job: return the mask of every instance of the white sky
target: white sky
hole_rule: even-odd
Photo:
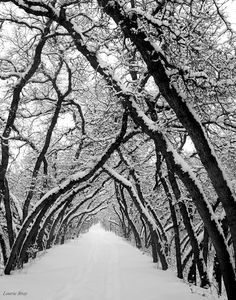
[[[228,9],[227,9],[229,16],[229,20],[232,24],[235,30],[236,30],[236,0],[231,0],[228,5]]]

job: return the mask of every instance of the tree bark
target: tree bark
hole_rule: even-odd
[[[156,171],[160,180],[168,200],[171,214],[171,218],[173,223],[174,234],[175,246],[176,259],[177,273],[177,277],[181,279],[183,279],[183,271],[181,259],[181,247],[180,242],[179,227],[176,213],[175,208],[173,203],[173,199],[166,181],[162,174],[161,167],[161,157],[157,150],[156,151]],[[157,184],[157,177],[156,179],[156,186]]]
[[[3,260],[4,265],[6,265],[7,261],[8,257],[7,259],[7,250],[5,241],[2,233],[0,231],[0,243],[1,249]]]
[[[76,185],[80,184],[92,178],[95,173],[102,167],[110,156],[119,146],[122,142],[127,128],[127,123],[128,117],[127,112],[124,112],[122,120],[121,130],[115,141],[111,144],[105,153],[94,167],[87,173],[84,176],[72,177],[68,182],[67,179],[63,185],[53,189],[44,196],[39,203],[34,208],[32,212],[28,215],[23,224],[14,243],[7,263],[4,271],[6,275],[9,275],[11,271],[15,261],[16,256],[21,246],[26,235],[27,230],[30,224],[41,210],[45,206],[49,207],[54,204],[58,197],[62,195],[68,191]]]
[[[59,213],[53,222],[51,227],[50,230],[48,238],[46,244],[46,249],[48,249],[52,246],[54,242],[56,237],[55,230],[58,225],[62,220],[65,213],[65,211],[67,207],[66,203]]]
[[[141,248],[142,246],[141,240],[138,232],[132,220],[129,215],[126,200],[123,193],[121,192],[121,188],[119,184],[119,187],[117,183],[115,183],[115,186],[116,196],[121,209],[123,212],[127,220],[130,225],[132,231],[135,239],[136,245],[137,248]]]
[[[30,187],[23,207],[23,222],[27,216],[30,203],[33,197],[34,189],[35,189],[36,181],[41,165],[45,158],[46,153],[49,147],[53,131],[57,121],[64,98],[65,98],[64,95],[59,94],[59,96],[53,116],[51,120],[51,122],[46,135],[44,145],[36,161],[32,175],[32,176]]]
[[[56,212],[64,205],[65,206],[61,209],[64,210],[70,205],[70,204],[73,199],[73,197],[72,197],[68,199],[68,202],[67,199],[66,199],[60,203],[59,204],[46,218],[38,234],[37,239],[37,243],[38,249],[39,251],[43,250],[44,246],[43,245],[43,239],[45,232],[45,230],[48,224],[51,223],[51,228],[49,232],[49,236],[48,239],[49,239],[51,232],[51,230],[54,226],[53,217]],[[61,213],[57,214],[60,215],[60,214]]]
[[[27,234],[25,239],[19,252],[19,260],[21,265],[23,265],[24,262],[27,262],[27,251],[29,247],[29,246],[34,244],[36,239],[40,224],[41,221],[43,217],[46,213],[48,209],[48,207],[47,206],[43,206],[45,207],[41,210],[33,224],[30,230]]]
[[[215,256],[214,259],[213,271],[214,277],[216,281],[217,285],[217,292],[220,297],[222,293],[222,278],[220,266],[219,262],[217,258],[217,256]]]
[[[132,12],[132,17],[128,17],[123,7],[116,1],[98,0],[98,3],[103,9],[116,23],[123,31],[125,37],[130,39],[137,48],[145,61],[149,72],[153,77],[158,87],[161,94],[166,100],[175,113],[178,118],[189,134],[197,151],[202,163],[206,170],[213,186],[225,210],[230,230],[234,248],[235,259],[236,257],[236,200],[232,189],[228,184],[227,178],[220,163],[219,162],[202,126],[201,123],[192,111],[187,102],[176,89],[172,83],[170,78],[167,74],[167,60],[162,53],[157,51],[153,44],[150,42],[148,37],[144,30],[138,25],[138,18],[137,13]]]
[[[42,50],[48,38],[48,33],[50,32],[50,28],[52,20],[47,21],[47,22],[40,40],[35,50],[34,56],[32,61],[33,61],[32,65],[29,67],[27,72],[21,78],[17,83],[15,87],[14,86],[12,101],[9,109],[9,113],[4,130],[2,134],[1,144],[2,156],[0,168],[0,204],[1,202],[1,198],[5,195],[3,191],[5,187],[5,183],[4,183],[9,161],[9,138],[15,121],[16,115],[20,101],[21,97],[21,93],[23,89],[28,82],[31,77],[35,74],[41,61],[41,56]]]
[[[233,300],[236,293],[236,281],[234,267],[231,262],[231,258],[225,238],[219,229],[221,227],[215,216],[211,206],[205,196],[203,191],[193,173],[189,171],[182,159],[170,144],[162,132],[157,129],[153,130],[153,128],[149,125],[151,121],[146,122],[145,116],[139,113],[136,108],[131,99],[131,100],[126,102],[132,118],[137,126],[141,126],[144,132],[155,142],[158,147],[158,149],[165,159],[168,167],[173,173],[176,173],[189,192],[201,218],[203,221],[204,225],[207,229],[217,254],[220,264],[228,297],[231,300]]]
[[[194,259],[193,258],[192,263],[189,270],[187,278],[188,278],[188,282],[192,284],[197,285],[197,281],[196,268],[196,263]]]
[[[201,287],[209,287],[209,281],[207,273],[205,264],[204,263],[203,257],[201,257],[201,250],[194,232],[188,212],[185,204],[181,199],[181,194],[176,180],[174,174],[170,171],[168,171],[168,176],[175,196],[180,209],[180,212],[182,216],[184,225],[189,237],[194,256],[194,261],[197,266],[199,274],[201,285]]]
[[[4,183],[4,187],[2,191],[4,195],[3,199],[4,201],[5,213],[7,226],[7,230],[9,242],[10,249],[11,248],[14,242],[14,238],[13,223],[11,207],[9,189],[7,180],[5,177]]]
[[[122,177],[115,171],[107,167],[103,167],[106,173],[107,173],[117,182],[123,186],[127,190],[137,209],[147,225],[148,225],[150,231],[152,234],[155,230],[154,238],[155,236],[155,243],[163,270],[167,270],[168,269],[168,265],[167,261],[166,256],[163,250],[164,248],[160,235],[157,228],[157,225],[148,212],[140,199],[133,186],[129,181]]]

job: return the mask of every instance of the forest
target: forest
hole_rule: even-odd
[[[235,299],[236,289],[236,35],[225,10],[228,1],[210,0],[0,0],[0,126],[1,131],[0,194],[0,266],[6,276],[14,270],[20,268],[40,252],[77,236],[99,220],[107,230],[111,230],[152,255],[153,263],[163,270],[174,268],[177,277],[206,289],[214,289],[219,295],[226,293],[228,300]]]

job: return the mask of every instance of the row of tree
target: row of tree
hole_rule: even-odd
[[[138,248],[150,248],[154,262],[159,264],[164,271],[175,264],[178,276],[206,288],[214,284],[220,295],[223,286],[230,300],[234,299],[236,292],[235,262],[236,258],[235,133],[236,129],[235,102],[235,34],[225,16],[221,2],[215,0],[187,1],[179,0],[111,1],[99,0],[69,1],[55,0],[51,1],[3,0],[0,4],[0,24],[1,54],[0,58],[1,144],[0,188],[0,243],[5,275],[10,273],[12,269],[20,267],[39,251],[77,235],[92,222],[93,218],[100,219],[108,227],[133,240]]]

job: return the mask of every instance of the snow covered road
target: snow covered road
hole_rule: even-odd
[[[89,232],[78,239],[67,243],[61,246],[57,246],[50,250],[44,255],[29,264],[25,266],[23,270],[15,272],[14,275],[0,277],[0,299],[13,300],[11,299],[40,300],[179,300],[203,300],[215,299],[212,297],[204,297],[198,294],[191,293],[190,288],[175,277],[173,273],[166,271],[157,270],[150,257],[145,255],[112,233],[104,231],[99,225],[95,225]]]

